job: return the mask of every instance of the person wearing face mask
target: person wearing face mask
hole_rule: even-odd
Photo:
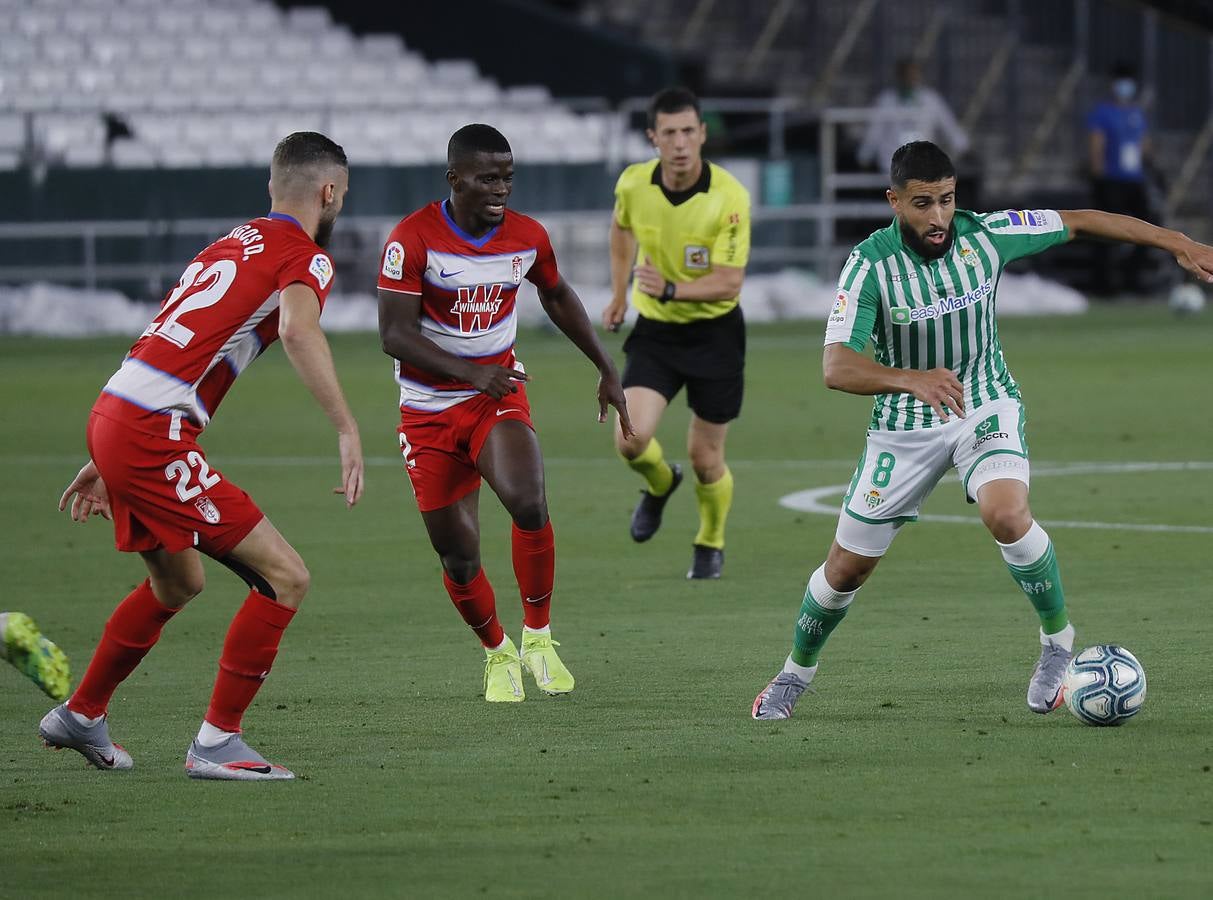
[[[1087,116],[1088,162],[1092,184],[1093,207],[1144,219],[1149,213],[1146,182],[1146,172],[1151,150],[1147,118],[1138,100],[1139,86],[1134,67],[1121,62],[1112,69],[1111,97],[1097,104]],[[1113,273],[1112,245],[1098,243],[1093,249],[1092,291],[1100,296],[1119,292],[1138,293],[1143,289],[1142,276],[1147,263],[1147,249],[1137,245],[1120,259],[1119,273]]]

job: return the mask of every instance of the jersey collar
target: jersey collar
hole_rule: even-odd
[[[286,221],[292,223],[302,230],[304,230],[302,224],[296,219],[288,214],[277,212],[271,212],[265,217],[273,220]]]
[[[439,203],[443,217],[450,228],[460,239],[480,249],[491,240],[501,226],[497,225],[490,229],[484,234],[477,238],[472,236],[458,226],[448,208],[449,200],[444,200]]]
[[[705,158],[702,162],[702,170],[699,179],[688,189],[681,191],[672,191],[666,188],[661,177],[661,164],[659,160],[655,167],[651,179],[651,183],[659,187],[666,198],[672,205],[678,206],[690,199],[697,193],[706,193],[710,190],[711,168],[709,163]]]

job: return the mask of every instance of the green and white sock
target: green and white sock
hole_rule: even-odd
[[[857,591],[845,593],[836,590],[826,581],[824,564],[811,575],[804,597],[794,632],[793,648],[788,660],[797,666],[816,669],[817,659],[828,637],[844,616]]]
[[[998,545],[1011,575],[1033,605],[1040,619],[1042,634],[1049,636],[1064,631],[1069,624],[1060,572],[1052,543],[1048,535],[1035,520],[1026,534],[1015,543]]]

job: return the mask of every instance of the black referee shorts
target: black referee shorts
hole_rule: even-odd
[[[627,358],[622,380],[624,387],[646,387],[656,391],[670,401],[686,385],[688,406],[701,419],[716,424],[723,424],[738,418],[742,404],[745,354],[745,325],[740,305],[723,316],[689,323],[669,323],[639,317],[623,346]]]

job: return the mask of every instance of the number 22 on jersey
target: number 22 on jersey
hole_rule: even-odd
[[[196,333],[179,320],[188,313],[215,305],[221,300],[233,283],[237,272],[236,262],[224,258],[206,266],[200,262],[194,262],[186,269],[176,287],[167,298],[160,313],[143,334],[159,336],[180,348],[185,348]]]

